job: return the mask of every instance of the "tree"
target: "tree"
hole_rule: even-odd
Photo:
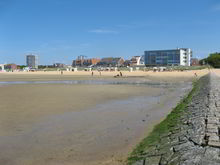
[[[22,70],[26,67],[28,66],[24,65],[17,65],[17,68]]]
[[[214,54],[210,54],[208,58],[206,59],[207,63],[215,68],[220,68],[220,53],[212,53]]]
[[[200,65],[206,65],[207,63],[207,58],[203,58],[205,59],[201,59],[199,62]]]

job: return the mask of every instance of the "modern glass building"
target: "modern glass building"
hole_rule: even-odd
[[[26,58],[26,63],[28,67],[36,69],[38,68],[38,56],[32,55],[27,55]]]
[[[190,66],[192,54],[192,50],[187,48],[179,48],[181,49],[165,50],[159,50],[149,51],[145,51],[145,65],[148,66]]]

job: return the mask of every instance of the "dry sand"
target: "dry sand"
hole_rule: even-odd
[[[211,69],[210,72],[214,73],[219,76],[220,76],[220,69]]]
[[[17,80],[18,81],[22,79],[27,81],[34,80],[63,80],[80,79],[91,78],[91,72],[82,71],[74,72],[70,72],[64,71],[62,76],[60,71],[51,71],[45,72],[40,71],[36,72],[12,72],[2,73],[0,72],[1,76],[0,77],[0,81],[6,79],[8,80],[6,81],[13,81]],[[195,72],[199,76],[197,77],[203,76],[203,75],[208,73],[210,71],[207,69],[203,69],[205,70],[185,71],[181,72],[177,71],[169,72],[154,72],[150,71],[146,72],[142,71],[136,71],[132,72],[126,71],[121,71],[124,77],[143,77],[151,79],[164,80],[173,81],[180,80],[180,81],[193,79]],[[101,72],[101,77],[98,71],[94,71],[94,77],[92,78],[111,78],[116,75],[120,73],[119,72],[111,71],[105,71]]]
[[[124,82],[149,80],[150,81],[163,81],[175,83],[167,86],[131,85],[113,85],[107,84],[103,85],[91,84],[26,84],[0,85],[0,164],[9,165],[54,165],[59,164],[70,165],[120,164],[136,144],[151,131],[153,125],[157,123],[167,115],[180,99],[184,92],[188,91],[190,87],[189,83],[194,79],[194,72],[201,76],[207,73],[207,69],[202,71],[160,73],[142,72],[123,72],[123,74],[130,77],[117,79],[111,77],[118,72],[110,72],[102,73],[101,77],[97,76],[91,77],[89,72],[65,72],[62,76],[58,72],[34,73],[0,73],[0,81],[40,81],[73,80],[91,80],[95,81],[99,80]]]

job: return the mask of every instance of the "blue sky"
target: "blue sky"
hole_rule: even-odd
[[[25,55],[29,53],[39,54],[40,64],[51,64],[57,62],[69,63],[79,55],[85,55],[89,57],[94,57],[121,56],[125,58],[129,58],[135,55],[142,55],[145,50],[164,49],[170,49],[180,47],[188,47],[193,49],[195,57],[203,58],[212,52],[220,51],[220,0],[0,0],[0,63],[10,63],[25,64]]]

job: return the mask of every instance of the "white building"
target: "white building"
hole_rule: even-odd
[[[188,48],[177,48],[179,49],[167,50],[159,50],[149,51],[145,51],[145,65],[148,66],[173,66],[171,65],[178,66],[191,66],[192,50]]]
[[[4,69],[5,64],[0,64],[0,71],[2,72],[6,71]]]
[[[133,66],[139,66],[144,65],[144,58],[143,57],[145,56],[133,56],[130,62],[130,65]]]

